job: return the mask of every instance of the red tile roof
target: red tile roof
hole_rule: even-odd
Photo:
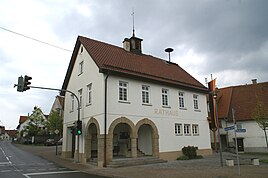
[[[255,107],[256,107],[257,101],[258,100],[264,104],[267,108],[268,110],[268,82],[263,83],[253,84],[248,85],[244,85],[236,86],[225,88],[220,89],[220,95],[218,107],[219,114],[219,118],[226,118],[230,121],[232,121],[232,108],[236,109],[235,110],[235,117],[237,121],[253,120],[252,119],[252,113]]]
[[[28,118],[28,116],[20,116],[19,123],[20,124],[24,123]]]
[[[91,39],[86,37],[78,36],[77,40],[67,72],[64,83],[62,88],[66,89],[80,45],[82,44],[94,61],[99,68],[101,72],[113,71],[112,72],[127,74],[131,76],[140,77],[151,80],[159,82],[163,82],[175,85],[186,88],[191,89],[197,90],[203,92],[207,92],[207,88],[189,74],[178,65],[149,55],[141,54],[137,54],[127,51],[120,47],[109,44]]]

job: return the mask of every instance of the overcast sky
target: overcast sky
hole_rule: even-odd
[[[166,59],[168,55],[164,52],[164,48],[171,47],[175,50],[171,55],[172,61],[177,63],[195,78],[205,85],[205,78],[210,79],[210,73],[217,79],[217,87],[223,87],[251,83],[251,79],[256,78],[260,82],[268,82],[268,0],[263,0],[126,0],[41,0],[0,0],[0,113],[0,125],[4,125],[8,129],[15,129],[18,124],[20,115],[25,115],[32,112],[34,106],[40,106],[45,114],[49,112],[57,92],[32,89],[22,93],[17,92],[13,86],[16,82],[19,75],[28,75],[32,77],[32,85],[57,88],[61,88],[78,34],[84,36],[122,47],[123,38],[132,36],[132,8],[135,12],[135,28],[136,36],[143,39],[143,53]],[[8,30],[63,48],[61,49],[37,42],[13,33]]]

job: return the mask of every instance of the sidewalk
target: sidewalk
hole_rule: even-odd
[[[202,159],[195,160],[179,161],[170,161],[166,163],[161,163],[157,164],[136,166],[119,168],[99,168],[95,166],[88,164],[74,163],[74,160],[67,160],[63,159],[59,156],[55,156],[55,146],[51,147],[38,146],[20,145],[15,145],[24,150],[32,153],[60,165],[74,170],[78,170],[89,173],[99,175],[107,176],[117,178],[161,178],[165,177],[172,178],[225,178],[251,178],[255,177],[262,178],[268,178],[268,164],[260,164],[259,166],[249,165],[241,165],[241,176],[238,176],[237,166],[231,167],[227,167],[225,164],[225,158],[235,155],[228,153],[223,152],[223,167],[220,166],[220,158],[218,153],[214,153],[213,155],[207,156]],[[268,159],[267,154],[264,159]],[[258,157],[261,159],[258,154],[257,158]]]

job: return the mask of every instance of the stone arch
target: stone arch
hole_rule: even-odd
[[[136,139],[137,137],[135,129],[135,124],[129,119],[125,117],[121,117],[116,119],[110,124],[108,131],[107,140],[107,156],[108,162],[112,160],[113,158],[114,152],[116,151],[114,145],[114,132],[118,125],[119,126],[121,124],[125,124],[128,126],[129,134],[129,139],[128,137],[129,145],[128,143],[129,149],[132,151],[128,151],[130,155],[126,154],[124,155],[127,155],[131,157],[136,157],[137,150],[136,149]],[[118,145],[120,148],[120,153],[123,147]]]
[[[91,123],[92,124],[93,122],[93,125],[94,123],[97,129],[98,135],[100,135],[100,127],[98,121],[93,117],[91,117],[89,121],[87,123],[85,127],[86,128],[85,131],[85,135],[87,138],[88,134],[88,129]]]
[[[115,119],[111,124],[108,131],[108,136],[111,137],[113,136],[113,132],[116,126],[121,123],[124,123],[130,126],[131,130],[130,137],[132,137],[132,138],[137,136],[135,131],[135,126],[133,122],[129,119],[125,117],[122,117]]]
[[[99,142],[100,144],[99,138],[100,140],[100,127],[98,121],[94,118],[92,117],[87,123],[85,127],[85,147],[84,162],[90,161],[90,160],[98,158],[99,160],[100,156],[99,155],[101,150],[100,146]]]
[[[141,127],[141,126],[145,125],[149,125],[151,129],[152,133],[151,131],[152,141],[152,155],[153,157],[157,157],[158,159],[159,155],[159,137],[158,130],[154,122],[147,118],[145,118],[137,122],[135,129],[135,136],[136,134],[138,139],[138,134],[139,130]]]

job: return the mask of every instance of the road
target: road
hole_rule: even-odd
[[[59,166],[54,163],[48,161],[32,154],[28,152],[22,150],[14,146],[8,141],[0,141],[0,177],[3,178],[62,178],[69,178],[73,177],[82,178],[107,178],[99,176],[92,175],[78,171],[71,170],[64,167]]]

